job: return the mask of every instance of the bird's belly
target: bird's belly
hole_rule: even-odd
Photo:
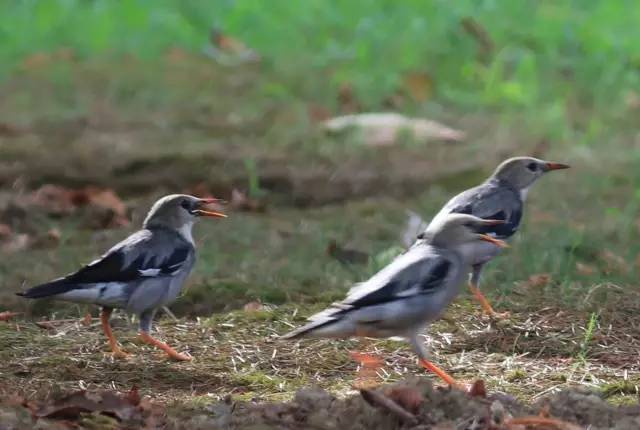
[[[117,308],[125,306],[127,301],[127,284],[123,283],[111,282],[109,283],[103,283],[87,284],[80,288],[74,289],[56,296],[55,297],[62,300],[80,303],[88,303]]]

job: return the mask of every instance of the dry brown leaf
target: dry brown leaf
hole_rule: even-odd
[[[76,206],[89,206],[104,214],[101,227],[113,227],[126,226],[129,222],[127,216],[127,210],[126,206],[113,190],[109,189],[102,189],[90,186],[82,189],[71,192],[71,202]]]
[[[11,227],[9,225],[0,223],[0,240],[4,240],[9,238],[13,235],[13,231]]]
[[[430,140],[435,140],[451,142],[459,142],[465,138],[465,133],[448,127],[435,121],[419,118],[411,118],[395,113],[365,113],[341,116],[332,118],[323,123],[326,130],[333,133],[339,133],[355,128],[361,132],[364,143],[370,146],[390,146],[396,144],[404,133],[409,133],[415,140],[423,142]]]
[[[15,137],[20,135],[24,133],[24,131],[16,126],[9,124],[1,122],[0,123],[0,136],[9,137]]]
[[[591,276],[596,272],[596,268],[592,266],[585,263],[580,262],[576,262],[576,269],[577,273],[583,276]]]
[[[419,411],[421,405],[424,401],[424,397],[421,391],[414,387],[400,387],[393,387],[385,393],[388,397],[408,411],[417,414]]]
[[[360,104],[355,94],[351,85],[347,83],[342,83],[338,91],[338,103],[339,109],[341,113],[354,113],[360,111]]]
[[[324,106],[317,104],[310,104],[307,108],[308,118],[314,123],[319,123],[324,121],[332,117],[330,110]]]
[[[22,62],[22,66],[25,70],[29,71],[33,71],[47,67],[51,64],[53,56],[49,53],[40,52],[34,53],[24,58]]]
[[[367,253],[354,249],[347,248],[340,245],[335,240],[331,240],[327,246],[326,250],[326,254],[331,257],[344,264],[363,264],[367,263],[369,259],[369,255]]]
[[[365,389],[361,389],[360,392],[364,400],[371,405],[385,410],[401,419],[402,420],[412,425],[416,425],[418,422],[417,418],[412,414],[399,405],[393,400],[383,394],[373,390]]]
[[[16,312],[6,311],[2,311],[4,312],[0,312],[0,321],[8,321],[12,318],[16,316],[21,314],[21,312]]]
[[[246,312],[254,312],[264,310],[264,307],[262,303],[258,301],[254,301],[247,303],[243,306],[243,310]]]
[[[473,397],[479,397],[486,398],[487,396],[487,392],[485,384],[483,380],[479,379],[475,381],[474,382],[469,390],[469,395]]]
[[[124,396],[114,392],[106,391],[96,393],[88,392],[83,390],[72,393],[41,407],[36,416],[44,418],[63,419],[77,419],[81,413],[87,413],[96,412],[115,417],[121,420],[128,420],[134,417],[135,413],[140,413],[135,404],[132,403],[127,395]]]
[[[13,236],[7,241],[5,241],[0,249],[6,253],[14,253],[19,252],[25,250],[29,246],[31,239],[28,234],[18,234]]]
[[[33,192],[30,197],[30,203],[40,207],[48,213],[58,215],[66,215],[72,213],[75,209],[76,206],[72,200],[73,192],[65,187],[49,184],[45,184]]]
[[[230,206],[234,209],[242,211],[253,212],[263,212],[267,209],[264,203],[255,199],[250,198],[243,192],[239,190],[234,188],[231,193],[231,197]]]
[[[530,288],[537,288],[545,286],[552,282],[552,278],[551,274],[547,273],[541,273],[539,274],[535,274],[530,276],[527,281],[522,284],[523,287]]]
[[[629,264],[620,256],[607,249],[603,249],[598,254],[598,258],[605,263],[605,271],[608,273],[619,271],[618,272],[628,273],[630,269]]]
[[[45,249],[57,247],[60,243],[61,239],[61,235],[60,231],[56,228],[51,228],[47,233],[36,238],[33,241],[30,245],[33,248],[41,248]]]
[[[433,90],[433,79],[427,72],[411,72],[403,75],[403,89],[415,102],[425,102],[430,98]]]

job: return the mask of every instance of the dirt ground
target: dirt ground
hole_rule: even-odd
[[[549,428],[634,429],[640,421],[638,405],[640,360],[637,355],[639,321],[631,315],[623,319],[604,315],[594,332],[587,358],[580,356],[586,328],[580,324],[588,315],[547,307],[535,315],[528,311],[514,312],[509,320],[496,323],[473,312],[476,308],[467,302],[458,304],[430,332],[429,340],[434,360],[467,387],[482,379],[487,395],[476,388],[473,396],[443,387],[435,389],[432,384],[443,385],[418,367],[412,352],[404,343],[393,341],[306,341],[290,344],[276,339],[315,308],[285,306],[233,312],[195,321],[161,321],[159,334],[195,358],[189,363],[170,363],[159,353],[138,342],[128,319],[115,319],[116,332],[125,350],[134,355],[128,360],[115,360],[110,356],[96,320],[74,319],[39,324],[18,319],[1,324],[0,373],[3,379],[1,398],[20,398],[50,406],[55,399],[79,389],[95,394],[105,390],[125,393],[135,386],[157,409],[152,418],[167,428],[236,428],[311,429],[372,428],[500,429]],[[509,417],[541,416],[567,421],[563,424],[536,422],[525,428]],[[97,408],[72,417],[71,422],[92,428],[90,422],[105,413]],[[375,367],[353,361],[350,351],[360,351],[382,359]],[[373,400],[359,391],[373,389],[396,402],[408,415],[374,396]],[[8,417],[25,408],[22,402],[0,409]],[[19,419],[31,419],[31,412]],[[30,407],[37,411],[46,406]]]

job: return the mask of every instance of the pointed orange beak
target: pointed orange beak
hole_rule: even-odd
[[[566,169],[570,168],[570,166],[566,164],[551,162],[547,162],[545,165],[546,171],[557,170]]]
[[[200,216],[214,217],[225,218],[228,216],[220,212],[201,209],[198,209],[193,211],[194,214]],[[201,206],[205,206],[209,204],[216,203],[221,203],[223,204],[227,202],[223,200],[215,198],[202,198],[199,202]]]
[[[508,248],[509,246],[506,242],[492,237],[488,235],[484,234],[480,234],[479,236],[478,234],[478,239],[488,242],[489,242],[501,248]]]

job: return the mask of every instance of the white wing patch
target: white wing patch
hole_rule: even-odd
[[[158,276],[158,275],[161,271],[161,269],[155,268],[152,268],[148,269],[138,270],[138,271],[141,276],[148,277],[153,277]]]

